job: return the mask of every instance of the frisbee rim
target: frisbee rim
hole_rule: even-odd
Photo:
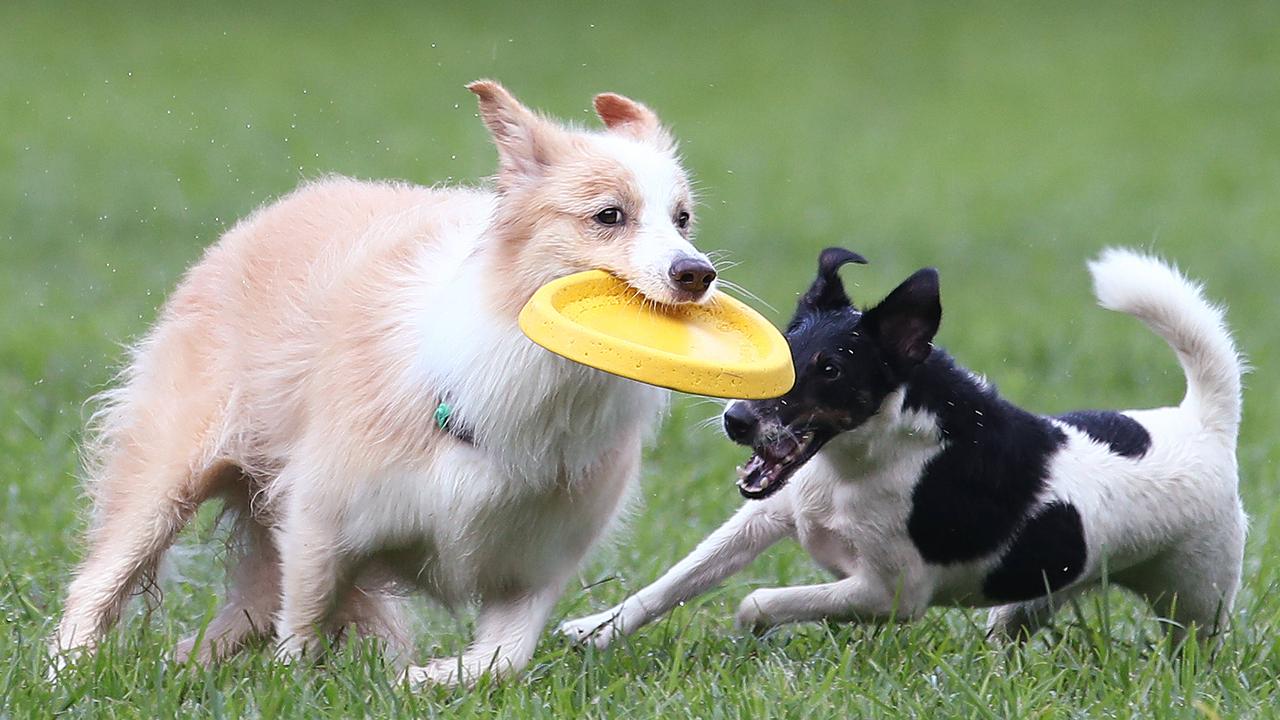
[[[562,293],[591,284],[604,285],[601,296],[615,296],[625,292],[641,298],[640,292],[612,274],[602,270],[589,270],[556,279],[538,289],[519,313],[519,327],[530,340],[549,351],[588,366],[639,382],[704,396],[740,399],[767,399],[783,395],[794,385],[794,374],[788,345],[776,327],[751,307],[737,299],[718,291],[708,303],[670,308],[683,313],[725,314],[736,319],[748,341],[764,350],[759,362],[736,360],[728,362],[678,353],[598,330],[562,312],[557,303]]]

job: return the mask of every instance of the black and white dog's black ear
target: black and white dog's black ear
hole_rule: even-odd
[[[850,302],[839,275],[839,268],[848,263],[866,264],[867,260],[860,255],[844,248],[833,247],[823,250],[819,257],[818,274],[811,286],[801,300],[801,304],[818,310],[826,310],[849,306]]]
[[[889,360],[900,371],[906,371],[927,359],[932,351],[932,341],[940,325],[942,310],[940,300],[939,274],[932,268],[926,268],[916,272],[891,292],[881,303],[864,314],[862,324],[867,328]]]

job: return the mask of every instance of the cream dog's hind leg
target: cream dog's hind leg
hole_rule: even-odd
[[[191,516],[195,503],[180,497],[176,498],[152,491],[135,494],[130,498],[128,506],[118,508],[103,518],[102,523],[93,533],[88,557],[70,587],[52,649],[56,652],[95,647],[105,632],[117,621],[126,602],[145,577],[152,574],[162,554]]]
[[[240,515],[232,531],[237,535],[232,540],[241,546],[232,548],[234,566],[228,572],[227,598],[223,606],[202,633],[196,633],[182,640],[175,650],[175,660],[184,662],[193,657],[199,662],[206,663],[229,656],[255,637],[270,637],[280,598],[280,560],[269,528],[250,516],[247,493],[238,504]]]
[[[239,469],[219,457],[218,443],[226,406],[226,390],[201,353],[212,345],[203,326],[189,325],[171,317],[162,321],[136,349],[121,386],[102,395],[86,443],[87,484],[94,500],[95,523],[88,533],[87,556],[68,589],[62,617],[50,647],[55,656],[52,673],[64,662],[63,651],[94,647],[118,619],[127,600],[154,571],[165,550],[203,502],[239,475]]]
[[[222,464],[193,473],[189,457],[140,457],[143,448],[133,447],[130,454],[114,457],[97,489],[96,499],[99,524],[89,532],[89,554],[70,586],[59,626],[50,647],[55,659],[50,671],[54,674],[64,661],[63,652],[96,647],[104,633],[117,622],[128,599],[147,578],[153,576],[160,558],[203,501],[230,468]]]

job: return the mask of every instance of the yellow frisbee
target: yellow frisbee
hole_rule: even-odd
[[[582,364],[636,381],[698,395],[740,399],[766,399],[783,395],[794,385],[794,371],[787,342],[773,325],[746,304],[719,292],[705,304],[663,305],[648,301],[631,286],[605,271],[593,270],[557,279],[540,288],[522,309],[518,323],[526,336],[548,350]]]

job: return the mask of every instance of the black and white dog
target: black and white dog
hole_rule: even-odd
[[[741,493],[752,500],[660,579],[606,612],[563,623],[562,634],[603,647],[722,581],[782,537],[796,537],[816,561],[838,577],[832,583],[756,590],[743,601],[737,613],[738,626],[757,631],[783,623],[829,619],[869,621],[916,618],[932,605],[993,606],[988,625],[993,637],[1028,637],[1065,597],[1098,585],[1103,575],[1145,598],[1181,639],[1192,624],[1207,638],[1225,625],[1240,581],[1246,519],[1237,492],[1236,440],[1240,417],[1242,364],[1220,310],[1204,300],[1199,286],[1155,258],[1111,249],[1089,265],[1100,304],[1138,317],[1173,347],[1187,376],[1187,395],[1178,407],[1121,412],[1085,411],[1047,418],[1018,408],[931,343],[941,319],[938,276],[931,268],[913,274],[878,305],[862,312],[852,306],[837,274],[842,264],[866,261],[850,251],[832,248],[821,254],[817,278],[802,299],[787,333],[797,373],[796,387],[778,400],[731,403],[723,416],[728,437],[755,450],[738,479]]]

